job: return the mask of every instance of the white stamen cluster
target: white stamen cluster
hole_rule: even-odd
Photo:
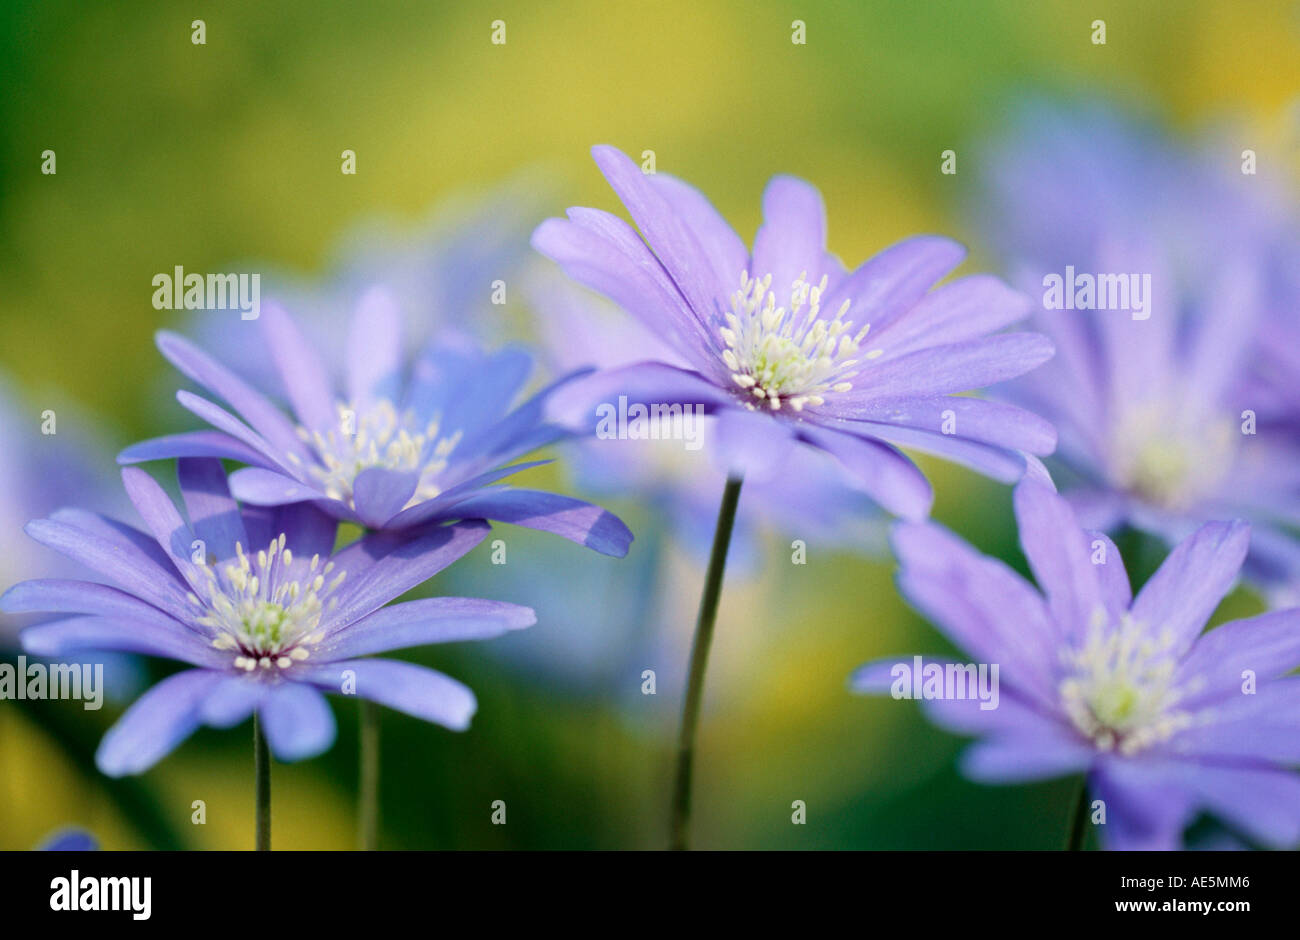
[[[223,565],[201,566],[206,583],[205,599],[191,593],[188,600],[201,611],[196,621],[213,632],[212,647],[237,653],[232,664],[243,671],[284,669],[310,656],[309,648],[323,639],[319,627],[322,614],[336,605],[338,599],[329,597],[345,579],[343,570],[326,582],[334,567],[334,562],[321,563],[320,555],[314,555],[309,564],[299,563],[295,574],[293,553],[285,547],[286,537],[282,534],[252,558],[246,554],[241,544],[236,543],[236,559]]]
[[[805,271],[791,286],[788,305],[779,307],[776,295],[771,289],[771,275],[752,279],[746,270],[741,272],[741,288],[731,295],[731,311],[725,315],[727,326],[718,330],[727,348],[721,354],[736,384],[756,399],[746,403],[752,410],[764,404],[775,412],[785,405],[798,412],[806,405],[821,406],[826,394],[847,392],[854,386],[847,380],[857,373],[859,362],[879,357],[884,351],[877,348],[859,357],[860,347],[870,328],[869,323],[852,335],[853,324],[845,318],[851,303],[847,298],[831,318],[822,317],[820,306],[828,281],[824,275],[818,285],[809,285]]]
[[[313,448],[319,460],[306,468],[329,497],[353,505],[353,487],[356,477],[364,470],[375,467],[420,473],[417,488],[408,502],[407,507],[435,497],[442,491],[435,480],[447,465],[447,458],[461,439],[461,431],[440,439],[437,418],[421,427],[411,412],[400,413],[391,401],[383,398],[363,413],[343,402],[336,405],[338,423],[325,433],[298,428],[299,437]],[[294,454],[289,456],[296,463],[301,463]]]
[[[1130,755],[1169,738],[1194,723],[1194,716],[1176,706],[1193,689],[1176,687],[1174,681],[1177,664],[1174,636],[1170,632],[1154,635],[1125,613],[1117,625],[1112,624],[1105,612],[1100,609],[1094,614],[1084,646],[1063,653],[1066,676],[1058,685],[1064,710],[1078,730],[1100,749]]]
[[[1235,454],[1233,423],[1226,420],[1199,422],[1189,429],[1179,422],[1177,407],[1153,408],[1135,409],[1118,424],[1114,439],[1114,471],[1117,482],[1153,504],[1175,510],[1184,509],[1213,494],[1230,471]]]

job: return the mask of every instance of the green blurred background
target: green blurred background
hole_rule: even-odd
[[[97,415],[94,431],[113,449],[182,422],[151,335],[183,315],[151,308],[151,276],[162,270],[222,271],[251,258],[310,274],[322,270],[341,232],[375,214],[416,223],[448,195],[486,192],[524,170],[548,174],[559,194],[545,215],[575,203],[619,209],[587,155],[593,142],[656,152],[658,167],[696,183],[747,238],[759,223],[759,193],[770,175],[788,171],[817,183],[828,202],[831,248],[852,265],[894,240],[924,230],[969,237],[960,214],[968,152],[1018,93],[1089,91],[1153,105],[1183,128],[1226,117],[1271,135],[1287,133],[1286,111],[1300,87],[1300,10],[1294,2],[1062,2],[682,0],[678,2],[204,2],[4,3],[0,8],[0,332],[3,367],[35,404],[56,393]],[[701,848],[1059,848],[1077,781],[994,789],[965,782],[952,769],[962,741],[927,727],[913,705],[849,696],[844,680],[860,662],[895,652],[944,652],[943,640],[894,595],[889,561],[842,554],[793,568],[772,544],[761,577],[731,583],[723,600],[698,759],[694,843]],[[416,654],[472,685],[481,703],[471,731],[459,735],[385,712],[382,846],[392,848],[652,848],[664,844],[671,749],[681,690],[667,687],[633,707],[524,680],[484,651],[465,646]],[[84,762],[120,707],[85,713],[76,702],[0,705],[0,848],[26,848],[68,822],[89,826],[106,848],[252,846],[251,748],[247,729],[201,732],[145,776],[111,785]],[[340,740],[324,758],[274,769],[274,841],[279,848],[342,848],[354,845],[356,708],[336,701]],[[1019,565],[1006,488],[931,461],[938,520]],[[958,175],[939,174],[940,152],[958,150]],[[339,173],[341,150],[357,151],[357,175]],[[508,825],[490,825],[490,803],[506,800]],[[806,801],[808,825],[790,825],[791,801]],[[57,151],[57,176],[40,174],[42,150]],[[549,541],[520,538],[517,551],[557,551]],[[191,44],[191,19],[206,20],[207,45]],[[1091,44],[1091,20],[1107,21],[1107,45]],[[506,20],[507,44],[489,43],[492,20]],[[192,800],[207,802],[207,824],[191,825]],[[807,45],[791,44],[792,20],[806,22]],[[618,564],[574,550],[572,565]],[[632,498],[617,507],[636,528],[639,513]],[[1229,599],[1236,612],[1257,609],[1252,597]],[[968,271],[988,262],[975,244]]]

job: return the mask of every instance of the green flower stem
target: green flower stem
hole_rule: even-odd
[[[679,737],[676,771],[671,816],[670,847],[675,850],[688,849],[691,800],[691,781],[695,742],[707,663],[721,592],[726,559],[733,529],[742,481],[738,476],[727,479],[720,507],[693,641],[687,686]]]
[[[379,812],[379,763],[380,733],[378,707],[370,701],[363,699],[359,701],[360,734],[359,767],[358,845],[362,851],[374,851],[377,847]]]
[[[255,843],[257,851],[269,851],[271,847],[270,784],[270,755],[266,740],[261,729],[259,719],[255,712],[253,719],[256,820]]]
[[[1086,779],[1080,790],[1078,799],[1073,812],[1069,835],[1066,846],[1066,851],[1079,851],[1083,850],[1086,833],[1085,825],[1089,814],[1088,789]]]

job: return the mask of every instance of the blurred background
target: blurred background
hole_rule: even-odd
[[[761,189],[773,173],[794,173],[819,185],[828,206],[831,249],[850,265],[918,231],[947,233],[972,245],[963,273],[996,268],[968,218],[976,149],[1020,97],[1090,95],[1152,114],[1176,135],[1228,121],[1283,156],[1267,172],[1296,173],[1300,77],[1300,5],[1282,0],[1146,2],[768,0],[623,2],[246,2],[0,3],[0,345],[5,400],[0,588],[50,561],[17,528],[50,509],[48,487],[29,486],[35,458],[89,467],[60,500],[117,509],[115,452],[133,440],[194,426],[171,397],[179,382],[152,345],[155,329],[203,330],[193,314],[151,307],[156,272],[259,271],[298,307],[345,301],[351,284],[408,277],[421,329],[463,329],[491,343],[536,340],[543,367],[549,358],[525,282],[537,275],[525,242],[533,224],[576,203],[622,211],[587,155],[592,143],[609,142],[699,186],[748,241],[759,223]],[[659,848],[665,843],[671,762],[687,640],[703,573],[696,545],[635,493],[585,488],[581,474],[546,469],[542,482],[599,499],[626,519],[639,537],[626,561],[604,558],[551,538],[509,530],[510,564],[493,567],[485,544],[426,590],[476,594],[535,605],[540,623],[515,637],[411,653],[470,684],[480,701],[472,729],[460,735],[388,711],[383,714],[383,848]],[[881,522],[864,512],[851,539],[810,538],[807,565],[791,565],[788,527],[756,524],[736,547],[715,640],[697,760],[693,843],[700,848],[1059,848],[1078,781],[993,789],[964,781],[953,767],[963,742],[927,725],[913,703],[850,696],[845,679],[859,663],[893,653],[947,653],[947,643],[894,593],[891,561],[877,550]],[[144,776],[111,782],[93,769],[93,749],[129,698],[92,712],[75,702],[0,702],[0,849],[27,849],[69,823],[90,828],[105,848],[251,848],[254,835],[250,730],[202,731]],[[351,848],[355,843],[356,707],[335,699],[340,740],[323,758],[273,769],[276,848]],[[1008,488],[947,464],[923,461],[937,491],[935,518],[1021,569]],[[51,459],[40,413],[57,410],[59,445],[80,453]],[[161,678],[169,664],[122,665],[122,685]],[[1219,615],[1257,612],[1260,600],[1242,588]],[[487,305],[496,276],[511,285],[504,309]],[[657,695],[641,695],[643,669],[657,672]],[[941,152],[956,150],[957,174],[940,174]],[[492,801],[507,802],[508,824],[491,825]],[[793,800],[807,803],[807,825],[790,825]],[[56,151],[57,175],[41,174],[42,151]],[[340,173],[341,151],[356,152],[356,175]],[[191,43],[191,20],[205,20],[206,45]],[[1092,44],[1093,19],[1106,21],[1107,44]],[[491,44],[492,21],[505,20],[506,44]],[[805,21],[807,44],[791,43],[792,21]],[[206,824],[191,823],[193,801],[206,802]],[[721,483],[698,521],[710,528]],[[473,261],[483,269],[468,286],[456,282]]]

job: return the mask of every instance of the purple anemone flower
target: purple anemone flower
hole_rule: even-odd
[[[842,465],[824,452],[810,448],[794,448],[766,480],[746,484],[749,496],[738,509],[737,534],[728,561],[730,572],[756,573],[758,557],[754,535],[761,531],[776,532],[787,541],[797,538],[819,551],[854,550],[883,554],[888,516],[854,482]],[[604,440],[589,434],[572,443],[564,461],[584,492],[613,495],[636,492],[667,520],[670,530],[697,559],[707,559],[718,495],[725,481],[725,473],[712,464],[707,453],[717,418],[706,416],[697,419],[691,441],[674,440],[669,432],[658,439]],[[535,310],[546,358],[555,375],[596,368],[615,369],[651,359],[688,370],[690,364],[642,324],[549,266],[529,281],[529,305]],[[671,433],[672,417],[662,427]]]
[[[251,464],[231,475],[231,490],[242,503],[266,506],[308,503],[337,518],[375,530],[398,531],[458,519],[488,519],[550,531],[608,555],[624,556],[633,537],[621,520],[598,506],[557,494],[490,484],[545,461],[510,463],[564,436],[564,430],[543,420],[548,388],[511,410],[531,369],[531,357],[517,348],[489,354],[472,344],[428,345],[407,374],[401,339],[401,316],[389,293],[377,289],[364,296],[352,319],[343,394],[336,393],[329,371],[291,317],[277,304],[264,307],[257,324],[280,372],[296,422],[235,373],[180,336],[162,331],[156,340],[161,351],[183,374],[228,403],[239,417],[207,399],[182,389],[177,400],[215,429],[176,434],[132,445],[118,457],[122,463],[186,456],[221,457]]]
[[[146,771],[201,725],[230,728],[257,712],[272,752],[286,762],[315,756],[333,744],[336,724],[321,692],[353,694],[455,730],[466,729],[476,706],[472,691],[439,672],[402,661],[366,658],[370,654],[432,643],[488,638],[535,623],[533,610],[504,602],[442,596],[383,606],[465,555],[490,531],[481,519],[428,528],[414,533],[373,533],[335,552],[337,521],[306,502],[272,508],[240,506],[231,495],[221,463],[213,458],[179,459],[178,476],[188,522],[153,478],[138,468],[123,469],[125,490],[150,532],[83,510],[65,509],[27,525],[28,535],[91,569],[112,584],[60,579],[30,580],[12,587],[0,600],[3,611],[61,613],[62,619],[28,628],[21,635],[26,650],[41,656],[63,656],[87,649],[118,650],[173,659],[191,666],[148,690],[106,735],[96,755],[99,768],[111,777]]]
[[[999,560],[986,556],[934,523],[898,523],[893,534],[901,593],[979,664],[999,666],[997,698],[954,695],[918,696],[931,720],[947,730],[982,739],[963,755],[963,772],[981,783],[1011,783],[1084,773],[1093,798],[1105,802],[1104,847],[1119,849],[1169,849],[1178,847],[1183,828],[1204,810],[1261,843],[1286,848],[1300,840],[1300,778],[1287,768],[1300,761],[1300,677],[1286,675],[1300,664],[1300,610],[1279,611],[1202,630],[1235,581],[1248,549],[1249,525],[1240,521],[1207,523],[1175,548],[1135,598],[1117,548],[1103,535],[1082,529],[1069,503],[1036,471],[1015,488],[1014,501],[1021,545],[1039,590]],[[893,680],[902,678],[897,659],[864,665],[852,678],[855,690],[890,694]],[[949,664],[931,660],[942,674]]]
[[[1033,332],[989,335],[1026,315],[1028,301],[991,276],[972,276],[929,290],[964,259],[964,247],[943,237],[919,237],[897,244],[849,273],[826,249],[825,211],[818,190],[798,178],[775,177],[763,196],[764,221],[751,252],[700,192],[667,175],[648,175],[612,146],[597,146],[593,157],[646,239],[613,214],[574,207],[565,219],[548,219],[534,233],[533,244],[575,279],[612,299],[673,347],[688,365],[643,361],[578,380],[556,394],[551,405],[557,417],[590,427],[597,406],[624,397],[647,406],[698,406],[717,418],[713,451],[727,471],[758,479],[771,474],[797,444],[822,450],[838,460],[882,507],[911,519],[927,515],[933,497],[924,475],[894,444],[943,455],[1005,480],[1017,479],[1025,467],[1020,452],[1051,453],[1056,437],[1049,423],[1018,407],[954,395],[1019,376],[1052,356],[1051,342]]]
[[[527,241],[542,212],[549,184],[531,171],[489,188],[451,194],[414,223],[385,215],[366,217],[335,241],[320,273],[283,269],[264,259],[246,266],[261,273],[262,296],[302,314],[315,346],[328,363],[343,363],[349,355],[349,322],[358,304],[377,285],[383,285],[402,314],[403,341],[413,350],[423,347],[433,335],[485,342],[507,330],[510,305],[494,301],[495,282],[514,285],[524,266],[536,258]],[[224,310],[195,311],[186,332],[204,348],[222,350],[224,359],[241,377],[278,396],[285,397],[278,369],[256,325]]]
[[[1269,591],[1300,579],[1300,441],[1300,375],[1294,367],[1300,300],[1300,242],[1279,198],[1261,178],[1242,174],[1236,147],[1192,148],[1167,136],[1150,123],[1094,102],[1068,107],[1035,103],[1024,106],[1010,131],[990,144],[980,163],[987,168],[979,202],[981,229],[1004,258],[1011,283],[1039,296],[1030,322],[1053,340],[1058,353],[1049,365],[999,389],[997,393],[1054,421],[1061,435],[1051,471],[1087,526],[1109,532],[1128,525],[1174,545],[1205,521],[1238,517],[1251,521],[1253,534],[1245,573]]]

